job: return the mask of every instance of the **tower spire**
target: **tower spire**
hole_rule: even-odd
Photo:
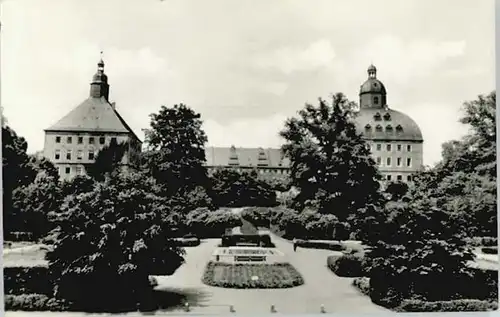
[[[105,65],[102,56],[104,51],[101,51],[100,54],[101,58],[97,64],[97,71],[94,75],[92,79],[90,92],[90,96],[94,98],[98,98],[103,97],[108,101],[109,93],[109,88],[107,75],[104,72],[104,67]]]

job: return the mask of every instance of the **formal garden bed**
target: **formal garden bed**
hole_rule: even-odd
[[[300,273],[289,263],[265,264],[228,264],[213,262],[209,262],[206,267],[202,279],[203,283],[211,286],[246,289],[253,288],[271,289],[272,288],[289,288],[299,286],[304,284],[304,280]]]

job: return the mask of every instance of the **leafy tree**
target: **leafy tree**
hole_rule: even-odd
[[[27,185],[34,181],[37,172],[30,163],[30,158],[26,153],[28,145],[25,139],[17,135],[14,130],[7,126],[2,126],[2,147],[3,177],[2,181],[3,189],[3,213],[4,233],[8,233],[17,230],[23,226],[22,219],[16,219],[13,213],[13,208],[12,193],[16,188]]]
[[[119,143],[114,139],[112,139],[109,145],[104,146],[98,153],[95,159],[94,163],[90,164],[86,167],[87,174],[93,178],[98,181],[103,181],[106,177],[120,172],[120,168],[123,164],[123,159],[129,147],[129,142],[123,142]]]
[[[215,171],[211,176],[213,187],[213,193],[216,205],[220,207],[232,207],[255,206],[263,207],[264,206],[272,206],[276,205],[276,194],[269,184],[264,181],[259,179],[256,172],[239,172],[233,169],[221,169]]]
[[[51,228],[48,219],[48,214],[59,209],[63,198],[61,192],[58,181],[58,176],[54,180],[54,177],[40,174],[33,183],[26,186],[21,186],[14,190],[13,195],[13,203],[14,215],[22,224],[21,231],[32,233],[34,239],[39,239],[45,236]]]
[[[391,196],[391,200],[398,200],[402,199],[404,195],[408,192],[408,186],[406,183],[398,181],[399,182],[390,182],[385,189],[385,193],[389,194]]]
[[[151,114],[150,129],[146,131],[146,141],[148,150],[143,156],[143,162],[146,169],[163,187],[167,196],[180,195],[193,190],[199,186],[209,189],[209,182],[205,165],[205,145],[207,138],[202,128],[201,116],[185,105],[181,104],[170,108],[162,106],[157,114]]]
[[[380,176],[366,144],[361,135],[357,132],[353,121],[355,116],[353,110],[355,105],[342,94],[338,93],[332,97],[331,105],[320,98],[318,107],[308,104],[299,113],[299,118],[292,118],[287,120],[281,135],[286,141],[282,151],[291,159],[291,173],[292,185],[301,191],[294,200],[294,208],[301,210],[307,205],[317,206],[320,212],[336,215],[341,222],[356,214],[357,210],[368,204],[380,204],[382,197],[379,191],[379,184]]]
[[[116,311],[120,308],[125,309],[133,309],[137,303],[144,304],[152,297],[148,275],[170,275],[182,262],[183,250],[176,247],[168,227],[162,226],[162,215],[155,210],[162,204],[162,199],[150,191],[156,186],[153,181],[135,173],[114,175],[95,185],[91,191],[68,196],[59,212],[54,220],[60,228],[60,233],[52,251],[47,254],[50,269],[54,274],[56,286],[55,291],[56,296],[71,302],[74,308],[95,311]]]

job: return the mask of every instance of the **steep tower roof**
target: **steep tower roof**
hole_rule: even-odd
[[[90,96],[53,125],[44,131],[102,132],[131,133],[139,140],[137,136],[117,111],[114,104],[110,104],[108,100],[109,86],[107,82],[107,77],[104,73],[104,62],[101,60],[98,64],[98,69],[91,83]]]

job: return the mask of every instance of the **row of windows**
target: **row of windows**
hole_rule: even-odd
[[[392,152],[393,150],[393,144],[389,144],[386,144],[385,149],[387,152]],[[397,152],[399,152],[403,151],[403,145],[401,144],[396,144],[395,147]],[[377,143],[375,146],[376,151],[382,151],[382,145],[381,143]],[[411,152],[412,150],[412,146],[413,145],[409,144],[405,146],[406,152]],[[373,151],[373,145],[369,145],[371,151]]]
[[[76,137],[76,140],[77,144],[83,144],[84,142],[84,137]],[[73,137],[71,136],[67,136],[66,139],[66,143],[68,144],[72,144],[73,142]],[[95,137],[94,137],[90,136],[92,137],[88,137],[88,144],[95,144]],[[100,137],[99,138],[99,144],[105,144],[105,139],[107,139],[103,136],[102,136]],[[57,143],[61,143],[62,139],[62,137],[60,136],[56,136],[55,138],[55,142]],[[116,137],[111,137],[112,141],[116,141]]]
[[[394,129],[391,125],[387,125],[384,132],[391,133],[395,130]],[[372,130],[372,129],[371,125],[367,124],[365,127],[365,131],[366,133],[370,133]],[[396,132],[400,133],[403,132],[403,129],[401,125],[397,125],[395,129],[396,131]],[[375,127],[375,131],[378,132],[382,132],[383,130],[383,128],[380,124]]]
[[[84,168],[81,166],[74,166],[74,170],[76,175],[82,175],[86,172],[84,172]],[[61,167],[60,170],[60,175],[65,174],[70,174],[71,172],[71,167]]]
[[[401,181],[403,180],[403,176],[401,175],[397,175],[396,178],[397,181]],[[386,180],[388,181],[392,181],[392,175],[386,175]],[[407,175],[406,179],[407,181],[411,181],[412,180],[411,175]]]
[[[93,160],[94,159],[96,154],[94,151],[95,150],[89,150],[87,154],[87,156],[89,160]],[[83,160],[83,150],[80,150],[76,151],[76,156],[77,160]],[[60,160],[61,158],[61,150],[57,149],[56,148],[54,159],[56,160]],[[72,158],[72,150],[67,150],[66,153],[66,160],[71,160]]]
[[[390,167],[392,166],[392,159],[391,157],[387,157],[385,161],[385,166]],[[401,157],[398,157],[396,160],[396,166],[398,167],[402,167],[403,162]],[[410,158],[406,158],[406,167],[411,167],[412,163],[412,159]],[[382,166],[382,159],[381,157],[377,157],[376,159],[377,165]]]

